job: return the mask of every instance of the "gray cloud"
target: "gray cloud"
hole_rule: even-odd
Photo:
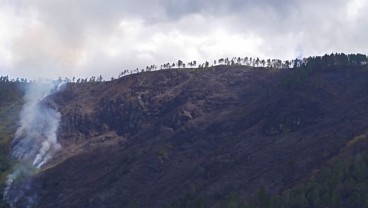
[[[174,61],[178,59],[188,60],[195,59],[199,61],[216,59],[220,56],[265,56],[265,58],[292,58],[301,54],[306,56],[335,52],[354,52],[367,53],[368,18],[364,11],[368,10],[368,0],[334,0],[320,1],[282,0],[278,1],[270,0],[146,0],[139,1],[127,0],[94,1],[86,0],[74,1],[20,0],[16,1],[0,0],[4,7],[0,8],[0,23],[6,24],[0,32],[5,31],[0,37],[0,70],[15,76],[34,76],[40,74],[51,77],[64,76],[88,76],[101,74],[105,77],[116,76],[121,70]]]

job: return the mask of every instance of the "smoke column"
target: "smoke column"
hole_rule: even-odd
[[[12,144],[11,156],[19,162],[12,173],[8,175],[4,192],[4,199],[12,208],[19,207],[33,207],[33,206],[37,199],[37,194],[32,189],[31,177],[38,172],[41,167],[52,158],[53,154],[61,148],[61,147],[57,140],[57,131],[61,117],[61,114],[54,109],[47,105],[44,101],[46,97],[58,91],[64,86],[63,83],[47,83],[40,82],[29,84],[28,88],[24,97],[25,102],[20,115],[19,127],[16,132]],[[18,205],[20,203],[23,205]]]

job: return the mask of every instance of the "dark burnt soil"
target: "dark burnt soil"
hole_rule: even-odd
[[[365,134],[368,129],[368,71],[357,69],[330,70],[306,72],[301,69],[268,69],[237,66],[219,66],[200,70],[196,69],[164,70],[131,75],[111,82],[71,84],[62,92],[51,98],[49,102],[62,112],[62,121],[59,136],[63,149],[53,163],[37,176],[40,200],[37,207],[66,207],[70,208],[93,207],[166,207],[189,196],[202,201],[206,206],[211,207],[234,191],[242,198],[248,198],[262,186],[271,193],[279,194],[316,174],[341,152],[356,136]]]

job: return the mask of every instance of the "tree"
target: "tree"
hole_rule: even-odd
[[[342,54],[337,55],[337,61],[339,65],[344,65],[344,66],[348,65],[349,61],[348,56],[346,54],[342,53]]]
[[[209,62],[207,60],[205,63],[205,68],[209,67]]]
[[[260,60],[258,56],[255,61],[256,66],[258,67],[260,63]]]
[[[296,59],[292,61],[294,62],[293,67],[293,68],[297,68],[301,66],[301,60],[300,59]]]
[[[267,59],[267,66],[268,68],[272,67],[272,63],[270,59]]]
[[[265,67],[266,62],[263,58],[261,61],[262,66]]]
[[[289,68],[290,66],[290,61],[286,60],[284,63],[284,68]]]
[[[224,63],[224,59],[222,58],[218,60],[218,62],[219,64],[223,64]]]
[[[237,63],[238,64],[240,65],[242,60],[240,57],[239,57],[238,56]]]
[[[225,60],[225,64],[228,65],[230,64],[229,58],[226,58]]]
[[[363,54],[356,54],[356,58],[358,66],[359,65],[363,65],[364,64],[362,63],[367,61],[367,56]]]
[[[245,65],[249,65],[249,61],[248,63],[249,59],[248,57],[245,57],[243,62]]]
[[[183,64],[183,61],[179,60],[178,59],[177,65],[179,69]]]

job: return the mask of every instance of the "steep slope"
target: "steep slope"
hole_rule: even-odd
[[[111,82],[71,84],[64,90],[51,98],[48,103],[58,108],[63,117],[59,133],[63,149],[51,164],[35,178],[40,197],[38,207],[122,207],[137,206],[142,207],[193,206],[186,201],[197,201],[207,207],[215,205],[235,192],[243,199],[249,199],[262,187],[272,194],[280,194],[316,175],[322,169],[341,156],[341,152],[347,152],[354,137],[368,134],[368,92],[368,71],[363,69],[332,69],[317,71],[304,71],[300,69],[269,69],[238,66],[219,66],[207,69],[164,70],[131,75]]]
[[[7,175],[11,165],[10,159],[8,157],[8,148],[16,130],[19,113],[23,102],[22,99],[23,95],[22,86],[25,83],[5,82],[0,82],[0,189],[3,190],[5,179]],[[0,208],[6,205],[0,203]],[[0,196],[2,199],[2,192],[0,192]]]

